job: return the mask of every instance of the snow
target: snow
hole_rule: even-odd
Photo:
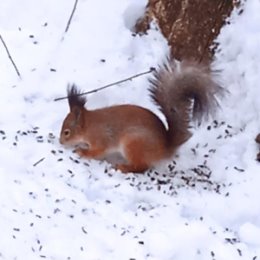
[[[244,11],[239,15],[239,9],[233,12],[228,25],[224,26],[217,40],[219,47],[213,67],[221,70],[221,78],[228,92],[225,99],[220,101],[221,108],[216,118],[194,129],[194,135],[179,151],[172,161],[142,175],[130,174],[125,175],[112,169],[106,162],[80,159],[68,149],[61,146],[58,139],[62,122],[68,111],[67,101],[53,102],[55,98],[66,95],[66,84],[74,82],[87,91],[141,72],[158,65],[166,56],[169,50],[166,41],[154,24],[147,35],[134,37],[131,30],[134,22],[143,11],[146,1],[128,0],[113,0],[79,1],[78,6],[68,32],[64,32],[74,1],[50,0],[41,1],[25,0],[0,1],[0,31],[21,74],[21,80],[16,74],[2,44],[0,44],[0,86],[1,90],[0,105],[0,160],[0,229],[2,234],[0,238],[0,259],[51,259],[55,260],[66,259],[105,259],[194,260],[213,259],[217,260],[248,259],[256,260],[260,258],[260,188],[259,164],[255,159],[259,149],[254,140],[260,129],[259,123],[260,107],[259,99],[260,63],[260,1],[248,0],[244,3]],[[153,110],[163,121],[163,116],[149,99],[147,90],[148,84],[147,75],[117,86],[89,95],[87,106],[93,108],[125,103],[137,104]]]

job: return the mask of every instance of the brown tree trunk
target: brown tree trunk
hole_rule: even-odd
[[[171,47],[171,53],[173,57],[179,60],[186,59],[191,59],[199,61],[207,61],[211,60],[214,53],[214,48],[212,48],[213,41],[218,34],[226,19],[230,14],[234,7],[238,5],[238,1],[226,0],[149,0],[145,14],[136,24],[136,32],[143,33],[147,30],[152,19],[155,19],[159,26],[163,34],[168,40],[169,44]]]

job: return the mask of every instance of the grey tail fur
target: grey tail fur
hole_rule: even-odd
[[[87,98],[81,95],[82,94],[75,84],[71,84],[73,85],[68,85],[67,89],[67,93],[69,105],[70,109],[71,109],[76,106],[82,108],[83,108],[87,100],[85,99]]]
[[[150,90],[151,96],[154,102],[159,106],[167,121],[168,127],[168,139],[171,152],[183,143],[188,140],[191,135],[189,130],[191,120],[201,122],[203,118],[207,119],[215,111],[218,106],[217,96],[222,95],[224,91],[222,87],[213,79],[213,74],[208,67],[186,61],[179,63],[167,60],[158,70],[153,73],[153,76],[150,80],[151,85]]]

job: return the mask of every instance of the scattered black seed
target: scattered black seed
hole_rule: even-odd
[[[225,241],[231,244],[237,243],[238,242],[236,238],[225,238]]]
[[[137,242],[141,245],[144,245],[144,241],[139,241]]]
[[[81,228],[84,234],[88,234],[85,228],[86,227],[83,227]]]
[[[33,41],[33,44],[37,45],[39,43],[37,41]]]
[[[144,233],[146,232],[146,228],[144,228],[139,232]]]
[[[51,73],[52,72],[56,72],[56,69],[52,68],[50,68]]]
[[[58,214],[56,213],[60,212],[62,211],[58,208],[55,208],[54,210],[54,214]]]
[[[212,250],[211,252],[211,256],[214,257],[215,255],[215,254]]]
[[[35,215],[36,217],[41,219],[42,217],[43,216],[37,214]]]
[[[211,130],[211,126],[209,125],[207,128],[207,130]]]
[[[59,158],[57,161],[59,162],[63,160],[63,158]]]
[[[21,230],[18,228],[13,228],[14,231],[19,232]]]
[[[103,63],[105,63],[107,61],[104,59],[99,60]]]
[[[234,169],[240,172],[244,172],[245,170],[237,167],[235,166],[234,165]]]
[[[241,249],[237,248],[237,249],[239,256],[242,256],[242,252]]]
[[[48,135],[48,137],[54,139],[55,137],[55,135],[54,134],[50,132]]]
[[[30,38],[34,38],[34,35],[29,35]]]
[[[84,207],[81,211],[82,214],[85,214],[88,210],[85,208]]]
[[[108,204],[110,204],[112,202],[109,200],[104,201]]]
[[[254,260],[258,259],[257,258],[257,256],[255,256],[251,259]]]
[[[34,223],[30,223],[30,227],[33,227],[34,225]]]
[[[46,256],[44,255],[40,255],[41,258],[46,258]]]
[[[0,129],[0,134],[5,135],[5,131],[1,130]]]
[[[58,150],[59,153],[63,153],[63,150]]]
[[[169,183],[169,180],[159,180],[158,178],[157,183],[159,185],[165,185]]]
[[[15,142],[12,144],[15,146],[17,146],[17,143]]]
[[[196,154],[196,149],[195,148],[191,148],[191,152],[192,151],[195,156]]]

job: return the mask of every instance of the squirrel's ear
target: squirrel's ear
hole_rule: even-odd
[[[74,117],[74,123],[75,127],[77,125],[83,125],[83,118],[84,120],[83,113],[83,109],[81,107],[73,106],[75,107],[71,108],[71,113],[73,113]]]

